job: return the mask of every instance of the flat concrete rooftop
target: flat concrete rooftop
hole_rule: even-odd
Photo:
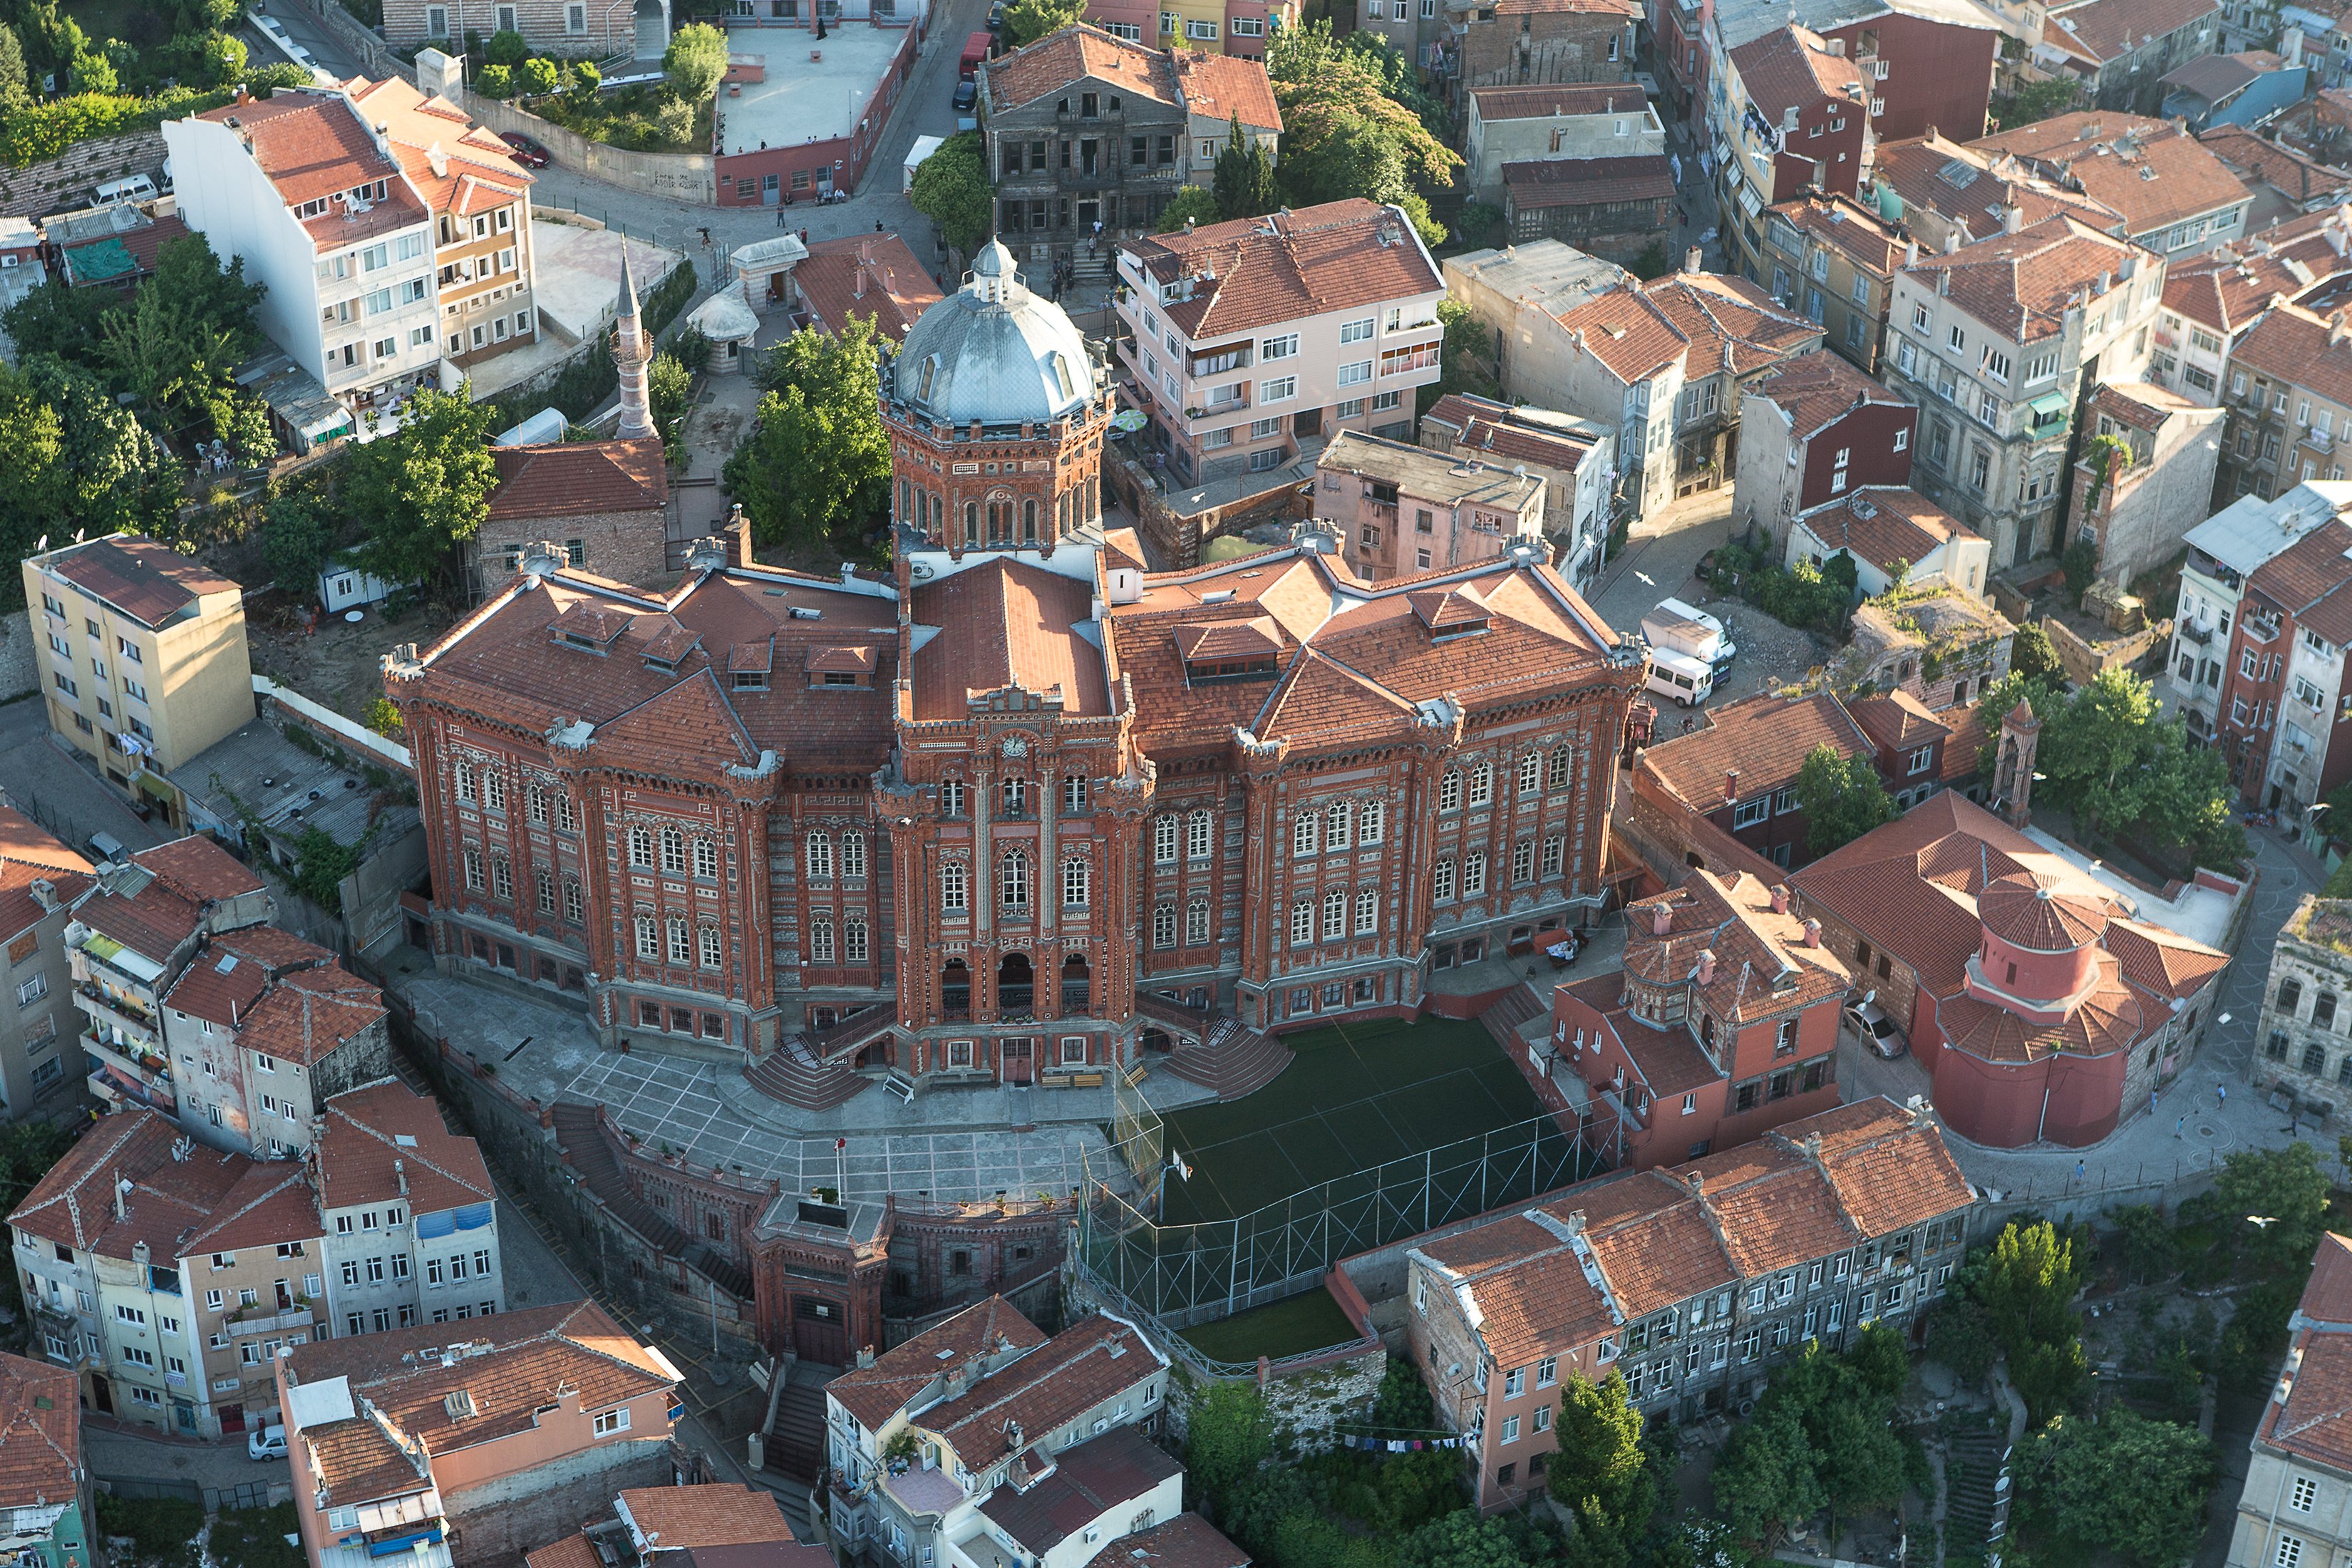
[[[716,106],[721,120],[720,153],[736,154],[845,137],[853,132],[874,98],[889,63],[908,35],[905,28],[878,28],[863,22],[848,21],[831,27],[821,42],[805,28],[730,26],[728,36],[730,58],[739,63],[758,58],[763,67],[764,80],[723,83]]]

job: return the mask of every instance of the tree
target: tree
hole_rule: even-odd
[[[676,31],[663,57],[663,68],[671,89],[680,100],[698,106],[714,96],[729,65],[726,36],[720,29],[707,23],[692,23]]]
[[[2117,1235],[2126,1277],[2136,1283],[2151,1283],[2168,1276],[2178,1266],[2179,1247],[2173,1228],[2161,1210],[2154,1205],[2139,1205],[2111,1207],[2105,1215]]]
[[[1441,375],[1436,384],[1419,389],[1418,410],[1425,414],[1441,397],[1453,393],[1465,393],[1500,400],[1503,393],[1493,364],[1496,346],[1494,332],[1475,316],[1465,302],[1449,298],[1438,303],[1437,315],[1444,331],[1440,359]]]
[[[1017,46],[1025,46],[1085,19],[1086,0],[1015,0],[1005,15],[1005,27]]]
[[[1273,1426],[1262,1394],[1247,1381],[1213,1384],[1195,1399],[1188,1418],[1185,1454],[1187,1478],[1199,1496],[1223,1500],[1245,1485],[1272,1455]]]
[[[1216,211],[1221,218],[1228,220],[1257,216],[1274,211],[1281,203],[1271,155],[1264,145],[1247,136],[1236,111],[1231,118],[1227,145],[1218,153],[1213,178]]]
[[[457,391],[419,390],[398,429],[356,447],[346,458],[337,500],[362,535],[359,559],[366,571],[388,582],[405,584],[427,579],[445,568],[453,551],[474,537],[487,515],[488,495],[496,481],[496,467],[488,444],[493,422],[491,406],[474,403],[463,383]]]
[[[404,721],[397,706],[387,698],[378,696],[369,705],[363,721],[370,731],[386,738],[395,739],[404,731]]]
[[[119,530],[168,533],[182,500],[180,466],[167,457],[152,433],[89,372],[48,353],[26,357],[20,374],[0,375],[0,448],[11,456],[0,471],[16,482],[0,481],[0,531],[19,555],[29,552],[32,542],[67,520],[94,534]]]
[[[520,90],[530,97],[545,97],[554,94],[560,87],[562,79],[561,69],[555,61],[542,57],[534,57],[524,61],[516,73]]]
[[[2011,1221],[1991,1247],[1973,1255],[1959,1275],[1956,1288],[1982,1310],[1991,1339],[2000,1346],[2031,1416],[2038,1425],[2074,1405],[2089,1378],[2073,1303],[2081,1283],[2071,1238],[2062,1238],[2048,1221],[2024,1225]]]
[[[1507,1520],[1481,1518],[1474,1511],[1463,1508],[1421,1528],[1400,1544],[1396,1558],[1397,1568],[1535,1568],[1546,1561],[1541,1557],[1531,1558],[1524,1552],[1522,1539]]]
[[[2036,760],[2053,793],[2088,826],[2106,822],[2129,823],[2137,817],[2133,775],[2157,710],[2152,685],[2119,667],[2103,669],[2057,712],[2055,724],[2046,721]]]
[[[2081,96],[2081,89],[2072,78],[2063,75],[2044,80],[2022,85],[2017,92],[1994,100],[1994,113],[2002,130],[2009,130],[2055,115],[2074,107]]]
[[[529,46],[521,33],[512,29],[503,29],[491,34],[484,52],[487,66],[506,67],[510,70],[521,65],[529,57]]]
[[[1435,188],[1448,185],[1462,163],[1423,118],[1399,100],[1402,82],[1412,75],[1377,35],[1352,33],[1345,45],[1335,44],[1328,19],[1284,30],[1270,42],[1265,64],[1286,126],[1278,181],[1295,206],[1354,197],[1403,205],[1416,178]],[[1426,221],[1425,202],[1415,216],[1417,227]]]
[[[2063,677],[2063,670],[2045,631],[2036,623],[2019,626],[2011,644],[2011,674],[2028,678]]]
[[[1909,1377],[1910,1361],[1899,1331],[1882,1321],[1868,1324],[1845,1353],[1848,1364],[1872,1395],[1892,1402],[1899,1396]]]
[[[495,100],[503,100],[513,96],[515,86],[512,68],[502,65],[486,65],[477,76],[474,89],[483,96]]]
[[[673,354],[666,351],[656,354],[648,365],[647,374],[650,410],[657,432],[667,441],[674,439],[673,426],[685,412],[692,383],[692,373]]]
[[[269,501],[265,507],[261,547],[263,558],[278,587],[307,604],[316,592],[317,581],[336,551],[336,531],[307,500],[289,496]]]
[[[295,843],[296,867],[289,880],[292,890],[333,915],[341,913],[341,882],[358,867],[359,847],[343,844],[320,827],[306,827]]]
[[[1867,753],[1843,759],[1832,746],[1823,744],[1812,749],[1801,764],[1796,788],[1807,819],[1807,848],[1811,855],[1822,856],[1894,819],[1896,811]]]
[[[25,54],[17,32],[5,24],[0,24],[0,116],[24,107],[31,101]]]
[[[883,348],[871,317],[852,316],[841,334],[798,332],[770,350],[762,364],[758,432],[730,457],[721,471],[724,484],[743,508],[758,540],[804,549],[819,548],[837,528],[863,523],[887,503],[890,450],[878,416],[878,359]]]
[[[569,92],[577,106],[583,108],[593,104],[602,82],[601,68],[593,61],[583,59],[572,62]]]
[[[1577,1376],[1563,1384],[1558,1424],[1558,1449],[1547,1469],[1546,1483],[1552,1499],[1570,1509],[1587,1528],[1606,1528],[1635,1539],[1645,1529],[1655,1500],[1642,1444],[1643,1416],[1631,1403],[1622,1371],[1612,1370],[1605,1380],[1596,1383]]]
[[[0,1205],[5,1205],[4,1212],[12,1213],[73,1144],[73,1129],[65,1123],[34,1119],[0,1126]],[[0,1305],[9,1310],[12,1337],[21,1334],[29,1319],[22,1298],[19,1271],[11,1268],[0,1290]],[[5,487],[9,465],[0,465],[0,487]]]
[[[2085,1545],[2108,1548],[2141,1568],[2165,1568],[2187,1562],[2203,1531],[2207,1494],[2217,1474],[2212,1444],[2192,1428],[2144,1416],[2116,1405],[2095,1423],[2067,1416],[2052,1421],[2019,1447],[2017,1481],[2021,1505],[2058,1532]]]
[[[1745,1541],[1769,1542],[1826,1506],[1827,1495],[1817,1476],[1801,1414],[1789,1402],[1768,1402],[1732,1433],[1712,1479],[1717,1506],[1725,1521]]]
[[[993,229],[993,199],[980,135],[976,131],[958,132],[931,153],[916,169],[908,199],[917,211],[930,218],[950,247],[969,256]]]
[[[2256,1273],[2307,1269],[2326,1225],[2329,1183],[2313,1146],[2297,1141],[2284,1147],[2242,1151],[2229,1155],[2215,1180],[2213,1193],[2221,1224],[2237,1236]]]
[[[1179,188],[1162,211],[1155,231],[1163,234],[1175,232],[1192,224],[1210,224],[1219,220],[1218,200],[1208,187],[1189,184]]]

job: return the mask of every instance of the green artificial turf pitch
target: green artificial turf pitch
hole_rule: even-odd
[[[1211,1359],[1231,1363],[1251,1363],[1260,1356],[1275,1359],[1318,1351],[1355,1341],[1359,1332],[1327,1289],[1319,1287],[1290,1298],[1184,1331],[1181,1336]]]
[[[1424,1018],[1337,1026],[1285,1038],[1297,1057],[1270,1085],[1236,1101],[1195,1106],[1166,1115],[1167,1146],[1192,1165],[1191,1178],[1170,1177],[1165,1190],[1163,1224],[1185,1224],[1239,1215],[1379,1165],[1527,1121],[1545,1110],[1514,1062],[1477,1022]],[[1349,1182],[1335,1198],[1369,1184]]]

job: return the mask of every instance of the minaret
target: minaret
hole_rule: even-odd
[[[2004,798],[2002,814],[2011,826],[2022,830],[2030,821],[2030,804],[2041,721],[2022,699],[2002,721],[1995,780],[1996,795]]]
[[[613,351],[618,376],[621,410],[617,436],[621,440],[648,437],[657,434],[650,415],[647,367],[651,353],[646,342],[625,238],[618,311]]]

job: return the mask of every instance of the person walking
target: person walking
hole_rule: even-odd
[[[2177,1119],[2176,1127],[2176,1139],[2182,1139],[2185,1134],[2185,1113]]]
[[[2226,1084],[2217,1082],[2216,1088],[2217,1106],[2217,1110],[2225,1106],[2227,1094]]]

